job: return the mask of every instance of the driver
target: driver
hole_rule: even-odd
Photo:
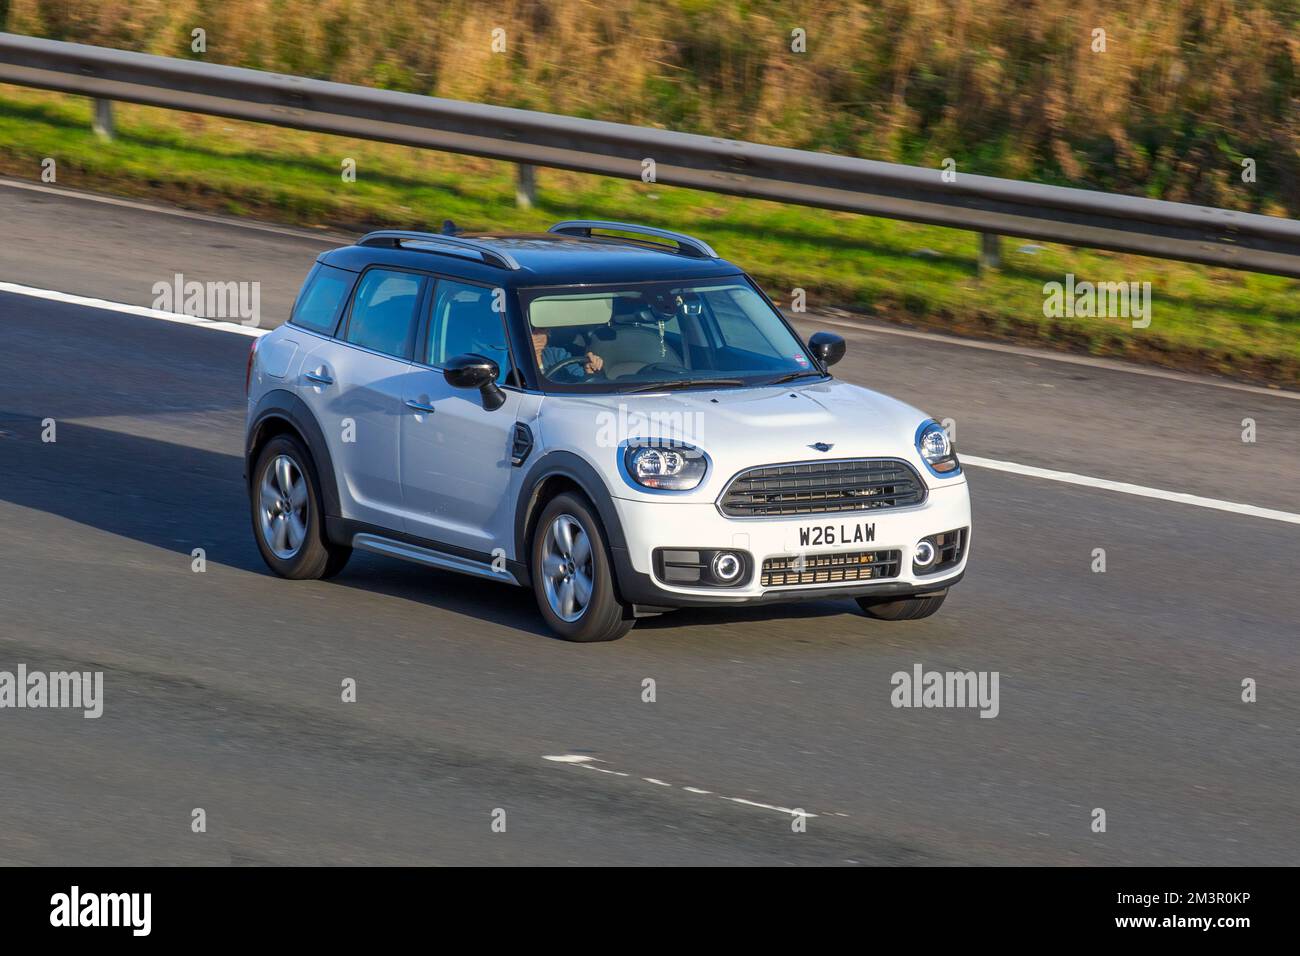
[[[538,368],[544,373],[559,363],[577,357],[563,346],[549,344],[550,332],[547,328],[539,329],[533,328],[531,337]],[[586,361],[582,364],[574,363],[559,371],[561,379],[567,377],[575,381],[602,371],[604,363],[602,357],[588,350],[585,355]]]

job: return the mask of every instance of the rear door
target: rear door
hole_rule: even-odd
[[[361,274],[335,340],[322,343],[306,356],[300,368],[298,393],[313,411],[324,433],[336,471],[344,516],[392,530],[403,529],[399,455],[400,425],[403,409],[403,380],[410,367],[418,317],[429,280],[421,274],[376,265]]]
[[[401,470],[407,529],[411,534],[486,556],[499,546],[511,552],[513,502],[509,500],[512,477],[511,450],[520,393],[507,388],[505,404],[491,411],[485,410],[477,390],[454,388],[446,383],[441,368],[446,359],[471,352],[493,359],[501,369],[497,384],[503,384],[511,368],[504,314],[495,310],[502,300],[492,288],[439,278],[434,286],[422,351],[404,382],[404,412],[401,425]]]

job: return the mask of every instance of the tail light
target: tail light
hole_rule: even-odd
[[[248,397],[250,391],[251,381],[251,377],[257,348],[260,341],[260,337],[252,339],[247,359],[245,382],[245,396]]]

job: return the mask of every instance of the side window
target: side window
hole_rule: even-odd
[[[292,325],[333,336],[341,308],[346,299],[356,277],[353,273],[318,263],[308,277],[297,299],[291,319]]]
[[[424,364],[440,366],[449,358],[466,353],[474,353],[493,359],[501,369],[497,381],[503,384],[510,370],[510,360],[503,314],[493,309],[494,291],[489,288],[440,279],[435,288]]]
[[[344,338],[347,342],[400,358],[410,357],[414,335],[416,310],[420,296],[423,279],[413,274],[376,268],[366,271],[358,284]]]

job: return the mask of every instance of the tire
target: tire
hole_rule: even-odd
[[[855,599],[863,613],[868,617],[880,620],[895,621],[916,620],[928,617],[937,612],[943,604],[947,595],[947,590],[935,594],[923,596],[889,600],[866,598],[862,597]]]
[[[635,623],[629,608],[618,599],[602,526],[589,503],[577,494],[564,493],[551,500],[542,511],[530,544],[530,571],[535,595],[541,615],[552,631],[565,640],[584,643],[616,640],[626,634]],[[585,603],[581,600],[585,580],[587,599]]]
[[[341,572],[351,556],[352,548],[332,544],[326,537],[317,476],[311,455],[300,440],[290,435],[280,435],[270,440],[258,455],[249,487],[251,516],[254,536],[261,554],[268,567],[279,576],[296,580],[329,578]],[[281,488],[287,474],[290,489]]]

